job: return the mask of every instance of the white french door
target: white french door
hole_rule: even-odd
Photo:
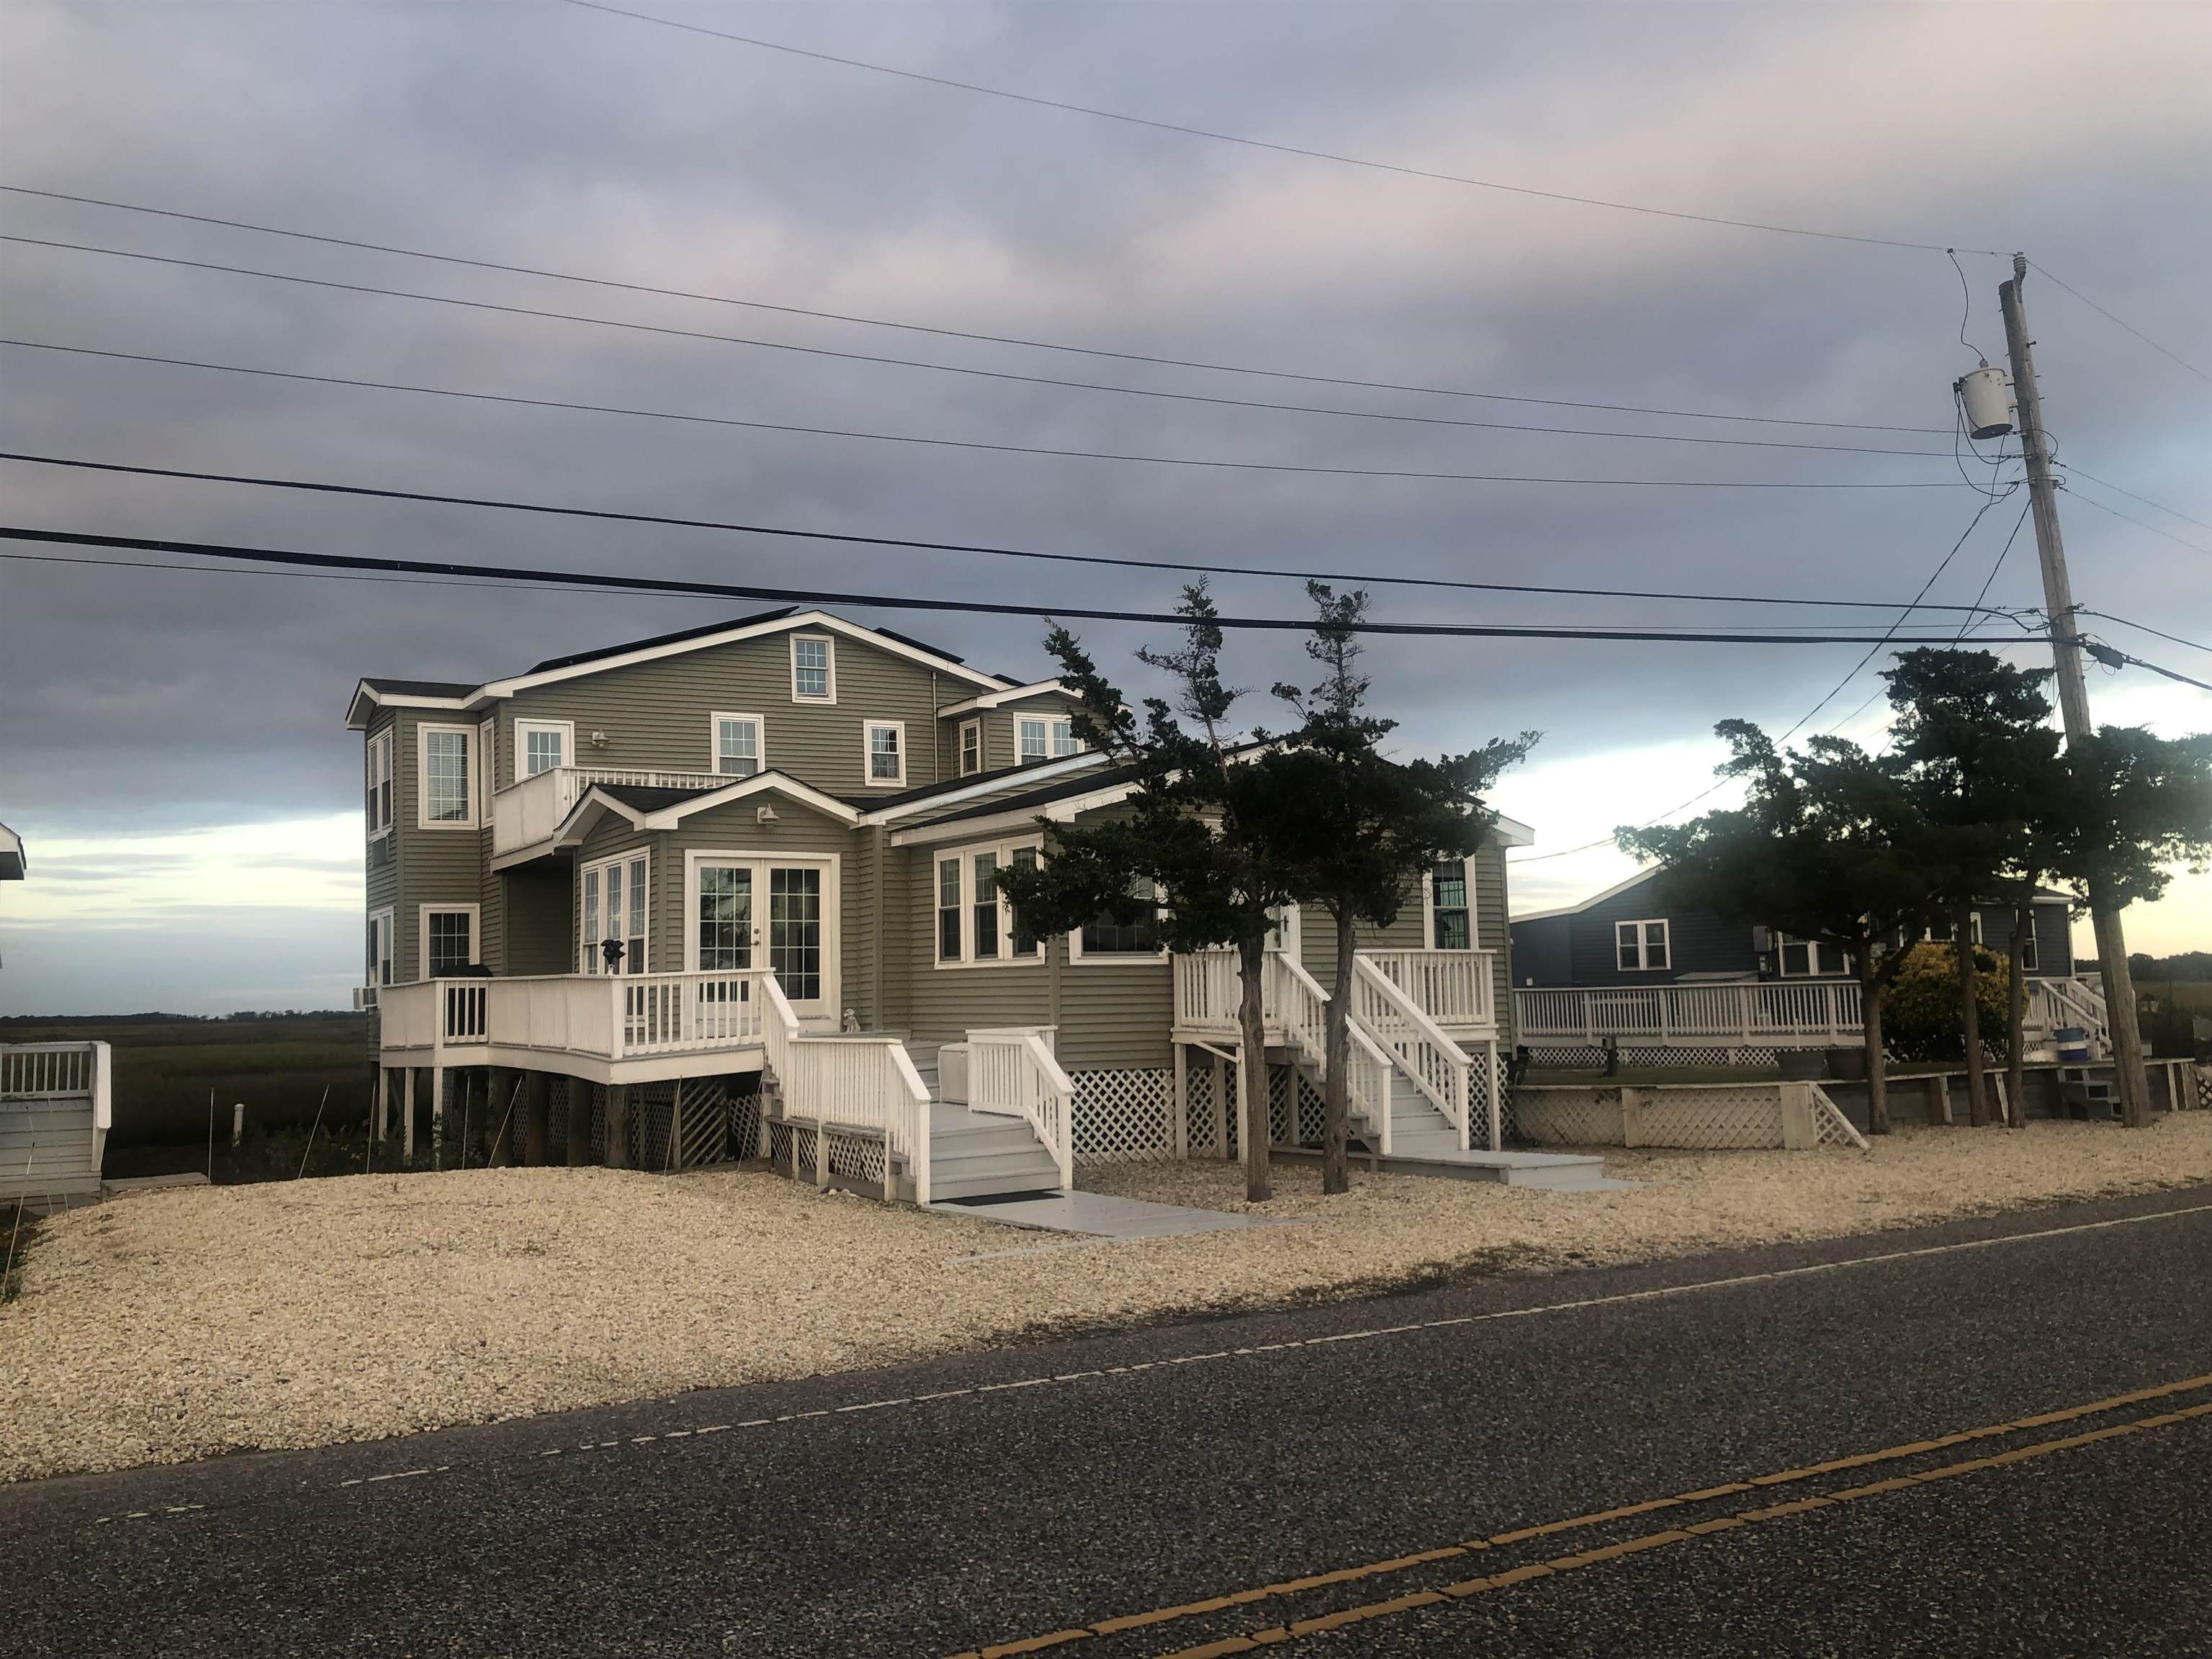
[[[793,1012],[804,1018],[836,1021],[838,1017],[836,860],[833,857],[808,860],[704,853],[690,855],[689,955],[695,971],[733,971],[763,966],[773,971]]]

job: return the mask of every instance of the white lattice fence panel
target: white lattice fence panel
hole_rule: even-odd
[[[1810,1087],[1815,1145],[1849,1146],[1863,1151],[1868,1150],[1867,1141],[1826,1091],[1816,1084]]]
[[[1521,1137],[1540,1144],[1574,1146],[1619,1146],[1624,1144],[1622,1110],[1616,1093],[1602,1097],[1589,1089],[1523,1085],[1518,1090],[1514,1104],[1516,1125]]]
[[[571,1097],[577,1086],[566,1078],[556,1076],[551,1081],[548,1095],[547,1155],[550,1161],[556,1164],[566,1163]]]
[[[1778,1085],[1759,1085],[1671,1086],[1646,1093],[1640,1114],[1641,1145],[1691,1150],[1730,1150],[1780,1146],[1783,1143],[1781,1092]]]
[[[631,1089],[627,1112],[627,1149],[633,1169],[658,1171],[675,1167],[671,1140],[673,1126],[673,1086],[664,1085],[650,1088],[641,1086]]]
[[[726,1090],[716,1085],[686,1084],[683,1089],[678,1139],[680,1166],[687,1170],[726,1162],[731,1152],[733,1103]],[[742,1143],[748,1155],[755,1143],[748,1140]]]
[[[1172,1072],[1165,1067],[1077,1071],[1070,1074],[1077,1088],[1072,1130],[1073,1149],[1076,1162],[1090,1164],[1171,1159],[1176,1156]],[[1210,1115],[1204,1133],[1211,1139]]]
[[[1478,1043],[1468,1047],[1472,1062],[1468,1073],[1468,1104],[1469,1146],[1486,1150],[1489,1146],[1492,1115],[1502,1110],[1501,1066],[1495,1049],[1489,1045]],[[1505,1127],[1501,1120],[1499,1126],[1501,1139]]]
[[[1621,1066],[1655,1070],[1717,1067],[1768,1068],[1777,1065],[1780,1050],[1771,1047],[1698,1048],[1644,1045],[1622,1047],[1618,1051]],[[1606,1051],[1601,1048],[1584,1045],[1531,1047],[1528,1056],[1531,1066],[1547,1070],[1595,1070],[1606,1064]]]
[[[1226,1152],[1225,1135],[1217,1137],[1214,1111],[1214,1077],[1212,1066],[1194,1061],[1190,1065],[1187,1077],[1186,1122],[1188,1145],[1193,1155],[1218,1156]]]
[[[2199,1066],[2193,1068],[2195,1082],[2195,1103],[2197,1109],[2212,1110],[2212,1066]]]
[[[872,1186],[880,1187],[884,1182],[886,1156],[886,1145],[881,1139],[840,1134],[833,1129],[830,1133],[830,1164],[832,1174]],[[807,1173],[812,1173],[811,1164],[806,1168]]]

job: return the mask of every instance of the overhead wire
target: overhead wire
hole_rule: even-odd
[[[2212,522],[2196,518],[2091,473],[2074,463],[2056,463],[2066,472],[2200,528],[2212,531]]]
[[[1896,601],[1747,593],[1727,593],[1516,583],[1370,572],[1235,565],[1214,562],[1064,552],[995,544],[820,530],[786,526],[568,506],[504,498],[468,496],[331,482],[181,469],[0,450],[0,461],[112,474],[239,485],[353,497],[493,509],[584,520],[735,532],[790,539],[976,555],[1043,562],[1217,575],[1569,597],[1882,610],[1895,609]],[[2002,609],[1984,612],[1993,618],[2011,618],[2014,613]],[[1973,608],[1946,605],[1923,608],[1970,611]]]
[[[2200,553],[2212,555],[2212,549],[2125,513],[2075,489],[2067,487],[2069,497],[2113,517],[2132,524],[2153,534]]]
[[[2029,264],[2054,284],[2153,349],[2166,356],[2199,379],[2212,382],[2212,374],[2136,328],[2062,279],[2039,261],[2030,260]]]
[[[358,555],[326,554],[221,543],[102,534],[43,526],[0,526],[0,540],[173,555],[308,569],[386,572],[643,593],[678,593],[816,605],[837,605],[954,613],[1187,625],[1190,618],[1182,612],[1134,610],[1051,603],[1021,603],[708,581],[678,577],[641,577],[608,573]],[[1759,645],[1864,644],[1867,635],[1603,628],[1370,620],[1355,624],[1353,631],[1389,636],[1510,638]],[[1224,615],[1213,619],[1224,629],[1311,632],[1313,618]]]
[[[149,363],[303,383],[391,392],[514,406],[557,410],[726,428],[938,448],[1221,471],[1453,482],[1667,489],[1825,489],[1880,490],[1954,488],[1948,481],[1866,481],[1614,479],[1534,475],[1475,473],[1405,468],[1359,468],[1052,447],[754,420],[337,376],[9,337],[0,339],[0,346],[123,362]]]
[[[588,325],[630,332],[1014,383],[1200,404],[1409,424],[1594,438],[1941,459],[1942,451],[1695,434],[1583,428],[1297,404],[1103,383],[903,358],[457,297],[15,234],[0,234],[0,242],[75,252],[261,279],[356,295],[387,297],[481,312]]]
[[[903,69],[605,4],[598,0],[567,0],[578,8],[763,49],[1019,103],[1308,159],[1499,192],[1685,222],[1801,237],[1927,252],[1947,252],[1943,244],[1826,230],[1656,207],[1476,178],[1233,134]],[[2001,250],[1969,248],[1966,252],[2004,258]]]
[[[2,192],[472,269],[530,276],[611,290],[708,303],[964,341],[1170,368],[1393,392],[1673,418],[1826,429],[1944,434],[1948,428],[1896,424],[1814,420],[1530,396],[1346,376],[1121,350],[1028,337],[956,329],[639,283],[537,266],[472,258],[100,198],[0,183]]]

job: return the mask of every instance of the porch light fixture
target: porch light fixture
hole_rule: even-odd
[[[757,823],[769,824],[778,821],[778,815],[772,805],[764,804],[757,807],[756,812]]]

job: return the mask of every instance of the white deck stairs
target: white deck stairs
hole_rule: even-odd
[[[1051,1194],[1064,1191],[1058,1163],[1030,1122],[1024,1118],[976,1112],[958,1105],[940,1102],[933,1108],[930,1142],[932,1202],[1024,1194]]]

